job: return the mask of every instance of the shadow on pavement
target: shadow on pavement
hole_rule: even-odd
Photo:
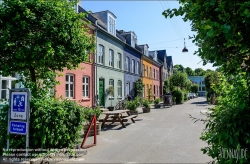
[[[202,101],[200,102],[192,102],[191,104],[204,105],[208,105],[208,102],[206,101]]]

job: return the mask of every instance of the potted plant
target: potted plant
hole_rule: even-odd
[[[112,105],[112,101],[114,98],[113,94],[114,96],[114,87],[113,86],[109,86],[106,91],[108,96],[110,97],[108,97],[110,101],[111,99],[111,106],[107,107],[110,111],[113,111],[114,110],[114,106]]]
[[[84,119],[86,120],[85,124],[86,123],[84,127],[84,133],[86,133],[90,125],[91,127],[90,134],[88,135],[93,135],[94,133],[94,127],[93,123],[91,126],[90,124],[92,119],[94,115],[96,115],[96,119],[98,120],[102,112],[99,107],[94,108],[86,107],[82,110],[84,110]],[[96,122],[96,130],[97,134],[100,134],[101,128],[101,124],[100,122]]]
[[[159,105],[160,101],[160,98],[156,98],[154,101],[155,108],[160,108],[160,103]]]
[[[133,115],[138,115],[138,111],[137,110],[138,104],[136,100],[132,100],[130,101],[126,101],[126,105],[125,108],[129,110],[130,110],[130,114]]]
[[[150,111],[150,104],[149,100],[145,99],[142,101],[142,103],[143,109],[142,107],[143,113],[149,113]]]

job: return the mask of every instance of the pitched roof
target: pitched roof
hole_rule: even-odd
[[[166,50],[156,50],[158,54],[158,58],[163,62],[164,62],[164,56],[167,56]]]

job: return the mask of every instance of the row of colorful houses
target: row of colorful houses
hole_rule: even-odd
[[[164,80],[173,74],[173,64],[172,57],[167,55],[166,50],[161,50],[149,51],[149,46],[146,44],[138,44],[136,33],[132,31],[116,30],[116,16],[109,10],[88,14],[87,19],[91,22],[88,26],[90,30],[90,34],[95,36],[96,40],[96,53],[89,55],[89,62],[81,63],[77,69],[73,70],[64,69],[64,71],[59,73],[64,76],[56,77],[60,84],[55,87],[55,94],[58,98],[60,96],[80,102],[84,106],[93,106],[97,105],[104,106],[116,105],[120,99],[125,99],[128,94],[133,98],[135,97],[134,88],[134,83],[140,78],[142,79],[144,86],[143,97],[148,99],[150,95],[150,89],[154,97],[160,97],[163,93],[163,86]],[[19,87],[17,86],[11,86],[12,81],[16,79],[18,75],[14,76],[4,77],[0,76],[0,81],[1,91],[0,95],[1,99],[8,98],[8,88]],[[114,88],[114,95],[107,95],[107,89],[110,85]],[[86,12],[82,7],[78,6],[78,12]]]
[[[93,24],[89,26],[90,30],[90,33],[96,37],[96,53],[90,56],[92,63],[82,63],[81,68],[74,70],[64,70],[63,72],[64,76],[56,78],[62,83],[56,86],[55,90],[57,96],[61,96],[79,101],[80,100],[83,106],[94,106],[98,102],[100,106],[110,106],[112,104],[117,104],[119,100],[126,98],[126,95],[130,95],[133,99],[135,95],[134,90],[134,83],[141,77],[144,84],[144,88],[143,97],[148,99],[150,94],[149,90],[151,89],[154,97],[160,97],[163,92],[163,81],[173,73],[173,64],[172,57],[167,55],[166,50],[149,51],[149,46],[146,44],[138,44],[136,33],[132,31],[116,30],[116,17],[112,12],[107,10],[108,11],[104,11],[93,13],[89,13],[86,18]],[[114,95],[107,95],[107,89],[110,85],[114,88]],[[77,11],[87,13],[84,9],[79,6]]]

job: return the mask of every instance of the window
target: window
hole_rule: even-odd
[[[1,90],[0,95],[0,99],[9,99],[9,89],[13,89],[16,88],[15,80],[17,80],[17,78],[14,78],[13,76],[11,77],[3,77],[0,79],[4,79],[0,81]]]
[[[147,83],[146,88],[145,95],[147,98],[148,95],[149,87]]]
[[[125,60],[125,71],[128,71],[129,73],[129,57],[126,57]]]
[[[117,90],[118,88],[118,97],[122,97],[122,81],[120,80],[118,80],[117,86],[118,86]]]
[[[104,46],[100,45],[98,47],[98,52],[99,50],[98,55],[98,59],[97,59],[99,64],[103,64],[104,62]]]
[[[113,19],[110,15],[108,18],[108,30],[111,34],[115,35],[115,29],[116,31],[115,26],[115,19]]]
[[[83,76],[82,83],[82,88],[83,92],[82,96],[85,97],[89,97],[89,77],[87,76]]]
[[[145,76],[145,65],[143,63],[142,70],[142,76]]]
[[[120,66],[122,65],[122,61],[121,54],[119,52],[117,55],[117,68],[119,69],[123,68]]]
[[[114,54],[113,50],[110,49],[109,52],[109,66],[113,67],[114,65]]]
[[[152,78],[152,70],[150,66],[150,78]]]
[[[158,79],[158,71],[156,69],[156,79]]]
[[[146,77],[148,77],[148,66],[146,66]]]
[[[131,62],[132,67],[131,70],[132,68],[131,72],[134,73],[135,73],[135,61],[136,60],[132,59],[132,64]]]
[[[155,69],[153,69],[153,74],[152,76],[155,80]]]
[[[109,87],[113,87],[114,90],[114,81],[115,80],[111,79],[109,81]],[[109,96],[114,97],[114,93],[111,95]]]
[[[139,74],[139,62],[137,60],[136,65],[136,74]]]
[[[126,95],[129,95],[130,93],[130,86],[128,81],[126,84]]]
[[[74,76],[69,74],[67,74],[66,77],[66,97],[69,98],[73,98],[74,96]]]

